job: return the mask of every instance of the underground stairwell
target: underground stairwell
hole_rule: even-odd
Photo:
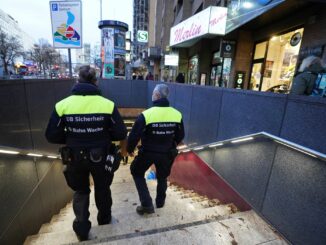
[[[128,166],[121,166],[115,175],[114,180],[111,186],[113,202],[112,211],[112,223],[108,225],[97,226],[96,217],[97,213],[92,190],[90,204],[90,219],[92,223],[89,239],[81,244],[287,244],[253,211],[239,212],[233,204],[222,204],[216,199],[209,199],[190,190],[186,190],[174,185],[168,186],[166,202],[164,208],[156,209],[154,214],[139,216],[135,210],[139,204],[138,195],[131,176]],[[23,244],[64,244],[79,243],[72,229],[72,222],[74,218],[71,202],[57,214],[53,216],[50,223],[43,224],[38,234],[28,237]],[[156,180],[147,180],[151,194],[155,199],[156,185]]]

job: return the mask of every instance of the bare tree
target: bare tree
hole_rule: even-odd
[[[10,65],[14,65],[14,62],[17,57],[23,56],[24,53],[22,44],[13,36],[11,36],[6,33],[0,28],[0,57],[2,61],[4,67],[4,71],[7,76],[9,73],[8,68]]]
[[[51,71],[53,65],[56,64],[60,64],[61,62],[61,58],[59,52],[58,52],[44,39],[40,39],[38,44],[34,44],[34,46],[29,52],[30,55],[32,60],[36,63],[40,70],[42,70],[44,75],[46,75],[46,70]]]

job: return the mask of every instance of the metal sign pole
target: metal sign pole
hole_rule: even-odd
[[[102,0],[100,0],[100,22],[102,19]]]
[[[68,48],[68,52],[69,66],[69,75],[71,79],[72,77],[72,69],[71,54],[71,50],[72,49]]]

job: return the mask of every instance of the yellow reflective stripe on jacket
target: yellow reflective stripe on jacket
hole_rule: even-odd
[[[95,113],[104,114],[112,114],[113,112],[114,107],[114,103],[111,101],[101,96],[97,95],[85,95],[87,96],[79,95],[72,95],[62,100],[55,105],[55,108],[57,112],[60,117],[64,115],[83,114],[97,114]]]
[[[143,114],[145,119],[146,125],[153,123],[166,122],[172,122],[181,123],[182,118],[182,114],[178,111],[175,109],[171,107],[153,107],[141,113]]]

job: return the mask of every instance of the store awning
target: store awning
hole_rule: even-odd
[[[244,1],[240,0],[233,0],[228,6],[228,12],[226,26],[226,34],[230,32],[252,20],[280,4],[286,0],[248,0]]]
[[[219,35],[223,36],[225,33],[227,14],[227,8],[221,7],[211,6],[202,11],[195,15],[187,19],[175,26],[171,28],[170,33],[170,47],[188,47],[192,45],[201,38],[205,36],[215,35]]]

